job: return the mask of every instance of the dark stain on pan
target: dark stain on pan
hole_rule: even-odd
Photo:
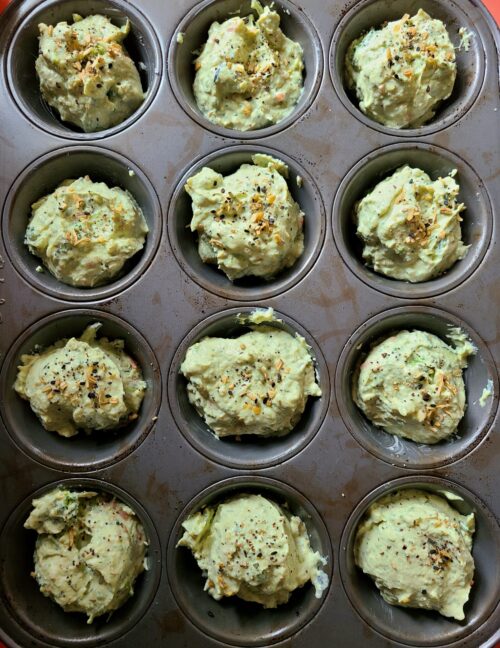
[[[177,608],[170,610],[162,616],[158,621],[162,637],[166,637],[174,633],[180,633],[184,630],[186,623],[184,616]]]
[[[156,502],[162,506],[166,506],[168,502],[169,492],[169,486],[162,480],[158,479],[157,475],[153,472],[148,476],[146,484],[146,495],[149,500]]]
[[[161,361],[168,356],[171,350],[172,344],[172,337],[162,328],[162,333],[159,342],[157,343],[156,350],[158,356]]]

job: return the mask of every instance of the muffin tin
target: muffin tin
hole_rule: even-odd
[[[210,23],[238,9],[248,13],[250,1],[224,0],[172,3],[150,0],[132,4],[123,0],[14,0],[1,19],[0,160],[2,235],[0,254],[0,386],[2,428],[0,432],[0,637],[8,646],[109,645],[124,648],[140,643],[195,648],[268,645],[322,647],[334,640],[341,646],[493,646],[499,624],[498,471],[495,462],[498,397],[498,249],[495,245],[500,194],[497,181],[498,63],[495,27],[487,12],[473,0],[399,0],[275,2],[286,34],[302,43],[305,54],[305,91],[295,111],[280,124],[242,134],[212,125],[198,112],[192,96],[192,51],[202,44]],[[298,331],[309,342],[324,396],[310,401],[297,430],[287,437],[266,442],[216,440],[187,401],[178,368],[188,345],[205,334],[235,334],[241,325],[236,314],[273,306],[286,329]],[[369,502],[389,489],[413,486],[450,491],[462,497],[461,506],[476,513],[476,581],[463,623],[432,614],[387,606],[352,561],[353,530]],[[32,497],[60,483],[112,492],[135,508],[148,531],[150,570],[140,577],[135,594],[119,612],[88,627],[83,617],[65,614],[41,594],[30,576],[34,535],[22,528]],[[186,549],[175,550],[183,517],[196,507],[234,491],[265,493],[303,516],[313,545],[329,558],[330,589],[317,601],[310,586],[296,592],[284,608],[268,612],[234,600],[217,602],[202,591],[203,577]],[[204,164],[228,174],[257,151],[283,159],[290,167],[289,188],[305,213],[305,253],[295,266],[269,282],[247,280],[232,284],[213,267],[201,264],[189,229],[189,202],[183,182]],[[430,449],[392,438],[370,425],[352,403],[350,378],[360,357],[377,337],[400,328],[419,327],[446,338],[449,323],[463,327],[478,349],[465,372],[469,406],[457,438]],[[20,354],[68,335],[78,334],[92,321],[103,322],[100,334],[125,339],[127,350],[140,362],[150,389],[135,423],[99,441],[83,435],[67,440],[46,432],[12,387]],[[471,32],[471,49],[457,51],[459,75],[454,93],[428,126],[398,132],[373,123],[358,110],[343,86],[342,60],[347,44],[363,30],[421,8],[448,23],[452,40],[458,47],[460,26]],[[465,210],[462,235],[471,246],[468,256],[442,277],[422,284],[402,284],[378,275],[363,265],[350,218],[353,203],[382,178],[405,162],[417,164],[434,177],[456,168]],[[112,284],[87,291],[58,284],[24,248],[22,241],[31,203],[76,173],[129,189],[141,206],[151,228],[145,248]],[[83,134],[60,122],[39,96],[33,64],[36,53],[37,23],[70,19],[73,13],[104,12],[120,25],[129,16],[132,29],[124,44],[139,67],[147,98],[141,108],[120,126],[94,134]],[[490,379],[493,393],[482,408],[478,400]]]

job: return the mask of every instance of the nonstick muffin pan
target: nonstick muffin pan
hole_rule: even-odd
[[[304,93],[295,110],[280,124],[242,134],[210,124],[197,109],[192,93],[192,52],[202,44],[211,21],[250,11],[250,1],[224,0],[165,2],[158,0],[14,0],[0,21],[0,179],[2,230],[0,257],[0,416],[0,638],[9,646],[157,646],[203,648],[220,646],[351,647],[453,646],[459,648],[492,646],[500,623],[499,598],[498,405],[498,204],[498,43],[493,20],[474,0],[365,0],[338,2],[276,0],[284,31],[303,46],[305,58]],[[272,306],[285,329],[301,333],[310,346],[323,396],[309,401],[297,429],[286,438],[255,441],[217,440],[188,402],[178,370],[188,345],[206,335],[236,335],[244,328],[237,314]],[[33,496],[61,483],[111,492],[135,508],[149,535],[149,570],[140,576],[134,595],[119,612],[88,626],[83,616],[64,613],[40,592],[31,576],[34,535],[22,528]],[[455,505],[475,512],[477,527],[473,552],[476,564],[475,582],[463,622],[385,604],[370,581],[353,565],[352,544],[355,527],[369,503],[387,491],[411,486],[455,493]],[[310,585],[296,592],[283,608],[270,612],[236,600],[217,602],[203,592],[203,577],[187,549],[175,549],[182,519],[197,507],[236,491],[261,492],[302,515],[314,546],[327,556],[330,587],[318,601]],[[187,178],[205,165],[229,174],[260,151],[288,163],[290,191],[305,213],[305,252],[296,265],[268,282],[249,279],[232,284],[215,267],[202,265],[196,253],[196,236],[188,230],[190,201],[183,187]],[[352,401],[352,378],[357,364],[376,339],[403,328],[422,328],[446,340],[450,325],[462,327],[478,349],[464,373],[469,405],[456,437],[431,448],[391,437],[368,422]],[[63,439],[43,430],[37,418],[11,388],[21,354],[65,336],[81,334],[86,324],[102,322],[99,334],[121,338],[142,368],[149,388],[137,421],[108,435]],[[348,43],[364,30],[421,8],[446,22],[454,45],[459,46],[462,26],[471,34],[469,50],[457,50],[458,74],[455,90],[430,123],[418,129],[398,131],[374,123],[361,113],[344,84],[342,61]],[[352,206],[374,185],[404,163],[419,165],[434,179],[455,169],[465,210],[462,231],[470,253],[441,277],[415,286],[381,277],[364,265],[352,222]],[[77,289],[57,283],[22,245],[31,203],[54,189],[63,178],[86,175],[129,190],[143,209],[150,230],[144,248],[112,283],[95,289]],[[39,23],[70,19],[73,13],[103,12],[119,25],[129,17],[132,29],[124,44],[138,65],[147,99],[129,119],[110,130],[86,135],[61,122],[40,98],[34,68]],[[493,393],[482,408],[478,398],[489,383]]]

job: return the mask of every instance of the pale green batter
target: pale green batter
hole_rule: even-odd
[[[118,609],[134,592],[134,583],[145,567],[147,540],[143,527],[133,510],[121,502],[109,496],[95,493],[58,488],[31,502],[34,508],[24,525],[28,529],[34,529],[38,534],[34,556],[34,570],[32,574],[44,595],[51,598],[67,612],[78,612],[88,615],[88,623],[92,623],[95,618]]]
[[[458,201],[459,186],[454,178],[455,173],[433,180],[421,169],[403,166],[381,182],[356,205],[354,219],[357,225],[357,235],[363,242],[363,259],[377,272],[392,278],[414,282],[426,281],[441,274],[467,255],[469,247],[463,244],[461,237],[461,213],[466,207]]]
[[[26,229],[25,243],[33,254],[40,257],[47,268],[60,282],[79,287],[93,287],[107,283],[117,276],[127,260],[143,248],[148,228],[142,211],[131,194],[118,187],[110,188],[103,182],[94,182],[87,176],[79,179],[65,181],[53,192],[45,196],[32,205],[32,216]]]
[[[261,128],[280,122],[292,112],[302,93],[303,87],[303,52],[300,44],[287,38],[280,29],[280,18],[278,13],[254,0],[251,7],[258,13],[257,21],[252,13],[247,17],[234,16],[221,23],[214,22],[209,29],[208,38],[195,62],[194,94],[199,109],[211,122],[225,127],[243,131]]]
[[[419,127],[431,119],[440,103],[451,95],[457,72],[454,47],[443,22],[432,18],[420,8],[415,16],[405,14],[400,20],[394,21],[379,29],[374,29],[350,43],[345,60],[347,82],[357,95],[360,109],[369,117],[380,123],[393,128]]]
[[[43,97],[51,107],[57,110],[62,120],[74,124],[86,132],[96,132],[119,124],[131,115],[145,100],[138,71],[122,44],[131,29],[129,21],[121,28],[114,26],[107,17],[97,14],[84,18],[74,13],[72,25],[62,21],[55,26],[39,24],[40,35],[39,54],[35,64]]]
[[[462,371],[467,365],[467,358],[477,350],[460,329],[451,329],[448,337],[453,340],[454,346],[449,345],[435,335],[419,330],[401,331],[376,344],[356,371],[353,383],[353,397],[357,405],[372,422],[389,433],[421,443],[433,444],[449,437],[455,433],[465,411],[466,397]]]
[[[319,553],[312,550],[306,527],[302,520],[274,502],[260,495],[240,494],[215,505],[210,505],[188,517],[182,524],[185,531],[177,546],[185,546],[190,548],[206,578],[205,589],[216,600],[232,596],[260,604],[267,608],[274,608],[288,601],[292,592],[311,580],[316,590],[316,597],[320,598],[328,585],[328,577],[320,568],[326,561]]]
[[[14,387],[20,396],[29,401],[31,408],[40,419],[45,429],[67,437],[75,436],[79,430],[103,430],[116,427],[136,418],[147,387],[137,363],[124,350],[124,341],[95,337],[101,324],[93,324],[86,329],[80,338],[62,339],[43,351],[23,355]]]
[[[309,396],[321,396],[321,391],[316,381],[314,365],[309,348],[303,337],[266,325],[250,325],[251,331],[236,338],[206,337],[189,348],[179,371],[188,379],[187,389],[189,400],[208,425],[218,437],[252,434],[263,436],[282,435],[291,431],[302,417]]]
[[[474,514],[462,515],[450,505],[446,499],[423,490],[409,489],[395,492],[380,498],[369,507],[356,532],[354,555],[356,563],[365,573],[372,577],[384,600],[391,605],[434,610],[447,617],[464,620],[463,608],[468,599],[474,576],[474,561],[471,554],[472,542],[475,526]]]
[[[304,246],[303,222],[304,214],[291,195],[287,184],[288,168],[284,163],[268,155],[259,154],[252,156],[253,164],[244,164],[235,172],[225,177],[206,166],[187,181],[185,188],[192,199],[193,217],[190,224],[191,230],[198,233],[198,250],[203,262],[215,264],[232,280],[251,275],[268,279],[294,264],[303,252]]]

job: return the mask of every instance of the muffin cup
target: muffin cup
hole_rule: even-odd
[[[241,440],[237,441],[235,437],[224,437],[219,440],[188,400],[187,387],[188,381],[180,372],[180,367],[190,346],[206,337],[236,337],[250,330],[248,325],[240,321],[239,315],[247,316],[256,310],[255,307],[242,307],[232,309],[210,316],[192,329],[181,343],[172,360],[168,378],[168,389],[171,411],[180,430],[189,443],[200,452],[214,461],[230,467],[250,469],[259,469],[283,462],[303,450],[312,440],[321,426],[328,408],[330,393],[330,384],[327,366],[320,349],[309,333],[293,320],[277,311],[274,316],[283,322],[265,323],[293,334],[298,333],[303,336],[310,346],[319,385],[322,391],[322,397],[309,397],[304,411],[295,428],[286,435],[273,437],[258,437],[254,435],[241,435]]]
[[[71,478],[47,484],[22,501],[12,512],[0,534],[0,567],[1,597],[8,612],[26,634],[24,645],[29,645],[31,637],[53,646],[90,646],[103,645],[126,634],[144,616],[155,596],[161,576],[161,555],[160,542],[154,524],[145,509],[129,494],[117,486],[97,479]],[[82,490],[93,490],[110,494],[132,508],[143,525],[148,540],[147,559],[148,568],[138,576],[134,586],[134,594],[117,610],[110,615],[103,615],[88,626],[85,614],[64,612],[57,603],[42,594],[35,579],[30,575],[33,569],[33,556],[37,534],[32,530],[25,529],[23,525],[32,510],[32,499],[42,496],[58,486]]]
[[[7,77],[10,93],[16,104],[26,117],[40,128],[60,137],[81,140],[96,140],[115,134],[134,123],[148,108],[155,96],[159,86],[162,67],[161,49],[155,33],[149,22],[133,4],[120,0],[94,0],[90,3],[86,0],[49,0],[42,2],[19,23],[10,42],[7,46]],[[72,13],[78,13],[84,17],[94,14],[106,15],[116,26],[123,26],[128,18],[132,29],[124,42],[125,48],[136,65],[146,97],[140,107],[129,117],[121,123],[108,129],[91,133],[85,133],[75,126],[61,120],[57,111],[51,108],[42,96],[35,68],[35,61],[38,55],[38,23],[53,25],[63,21],[72,22]]]
[[[5,248],[14,266],[24,279],[44,293],[56,298],[74,301],[95,301],[108,298],[126,289],[139,279],[149,267],[157,251],[161,236],[162,228],[161,210],[156,192],[145,174],[130,160],[110,150],[84,145],[55,150],[43,156],[31,164],[20,174],[9,191],[4,207],[2,229]],[[87,175],[95,182],[104,182],[111,188],[116,186],[129,191],[141,208],[149,229],[143,249],[127,260],[118,276],[105,285],[90,288],[67,285],[57,279],[44,267],[41,259],[30,252],[24,241],[26,228],[31,217],[31,205],[39,199],[55,190],[66,179],[76,179]],[[43,266],[43,272],[36,271]]]
[[[383,133],[395,136],[408,137],[420,137],[446,128],[461,118],[472,107],[478,96],[484,80],[485,66],[485,55],[481,36],[478,28],[470,14],[470,2],[463,0],[449,0],[445,2],[438,0],[422,0],[417,3],[413,0],[400,0],[396,3],[385,0],[362,0],[354,4],[344,16],[336,28],[330,48],[329,65],[333,84],[338,97],[346,108],[358,121]],[[418,128],[410,128],[396,129],[379,123],[364,114],[359,107],[359,102],[353,90],[348,89],[344,73],[346,52],[351,42],[372,28],[380,28],[384,23],[400,19],[406,13],[413,15],[421,8],[433,18],[440,19],[445,25],[456,53],[457,75],[451,96],[439,104],[431,121]],[[457,31],[463,26],[471,35],[469,52],[459,47],[461,38]]]
[[[221,22],[235,15],[245,16],[253,13],[250,0],[206,0],[198,3],[182,20],[173,34],[170,43],[167,68],[172,89],[177,100],[187,115],[203,127],[222,136],[242,139],[263,138],[274,134],[290,126],[304,114],[311,105],[321,84],[323,73],[323,57],[321,43],[314,27],[302,8],[298,7],[288,0],[276,0],[272,7],[279,13],[281,20],[281,27],[285,35],[302,46],[304,57],[304,85],[302,94],[297,104],[289,115],[279,122],[270,126],[250,131],[242,131],[221,127],[207,119],[197,106],[193,90],[194,76],[194,51],[199,51],[206,41],[210,25],[214,22]],[[177,36],[180,32],[183,36],[183,43],[177,43]]]
[[[443,293],[463,284],[481,264],[489,248],[493,227],[493,217],[490,201],[483,182],[464,160],[451,152],[429,144],[408,142],[390,145],[372,152],[357,163],[342,181],[335,197],[333,212],[333,228],[334,238],[339,252],[351,271],[361,280],[373,288],[392,296],[413,299],[428,297]],[[461,226],[463,243],[471,246],[465,258],[457,262],[441,276],[423,282],[413,283],[394,279],[377,273],[364,262],[362,256],[363,244],[356,234],[356,227],[353,219],[355,204],[372,190],[379,182],[388,177],[400,167],[406,165],[422,169],[434,180],[447,176],[454,168],[458,171],[456,180],[460,187],[458,200],[466,205]]]
[[[470,646],[483,645],[479,638],[480,627],[485,624],[497,605],[500,592],[500,559],[499,528],[494,516],[480,499],[473,493],[456,483],[436,477],[420,475],[419,476],[396,479],[381,485],[371,492],[356,506],[347,523],[342,534],[340,555],[340,569],[343,585],[352,606],[366,623],[392,641],[421,648],[425,646],[442,646],[468,638]],[[475,513],[476,531],[473,537],[472,553],[475,563],[474,585],[464,609],[465,621],[459,621],[445,617],[436,612],[390,605],[384,601],[370,576],[365,574],[355,565],[353,548],[357,527],[368,507],[379,498],[392,492],[410,488],[422,489],[441,496],[446,492],[459,496],[461,500],[454,499],[448,502],[462,514]]]
[[[227,148],[214,152],[199,160],[185,172],[179,181],[171,199],[167,221],[170,244],[178,262],[185,272],[202,287],[224,298],[245,301],[262,300],[285,291],[300,281],[311,269],[319,254],[324,240],[326,225],[325,211],[319,191],[312,177],[294,160],[278,151],[269,148],[247,145]],[[193,215],[191,198],[184,188],[187,180],[206,166],[225,176],[232,174],[243,164],[252,164],[252,157],[256,154],[266,154],[285,162],[289,168],[288,186],[293,199],[298,203],[305,215],[304,222],[304,251],[292,266],[282,271],[270,280],[253,276],[245,277],[231,282],[216,265],[204,263],[198,253],[198,234],[189,230],[189,225]],[[302,178],[304,184],[300,188],[297,184],[297,176]]]
[[[480,337],[462,320],[444,311],[424,306],[405,306],[386,311],[369,319],[351,337],[342,351],[337,367],[335,385],[336,397],[340,412],[346,426],[357,441],[367,450],[384,461],[401,467],[417,469],[440,467],[456,461],[473,451],[485,437],[494,418],[498,404],[498,377],[493,360],[487,347]],[[453,341],[448,338],[450,326],[459,328],[465,332],[477,349],[476,354],[468,357],[468,365],[463,374],[465,386],[467,407],[455,435],[436,444],[419,443],[390,434],[373,424],[356,405],[352,396],[353,378],[358,365],[378,340],[401,330],[423,330],[435,335],[453,347]],[[478,403],[483,390],[491,380],[492,395],[487,399],[484,408]]]
[[[59,470],[75,472],[96,470],[117,462],[132,453],[145,439],[156,419],[161,401],[161,377],[159,365],[152,350],[146,341],[130,324],[111,314],[95,310],[76,309],[54,313],[44,318],[30,327],[20,336],[7,353],[0,374],[0,391],[1,397],[0,410],[3,421],[14,442],[27,454],[41,463]],[[102,323],[97,336],[125,340],[125,349],[138,363],[148,386],[137,419],[123,426],[110,430],[98,430],[88,434],[82,431],[72,438],[66,438],[44,429],[40,421],[31,409],[29,402],[21,398],[13,389],[22,354],[31,352],[38,346],[44,348],[63,338],[79,337],[87,326],[96,322]]]
[[[210,637],[233,646],[262,646],[276,643],[292,635],[312,621],[322,606],[328,594],[328,588],[319,599],[315,597],[313,585],[309,582],[294,592],[288,602],[273,609],[265,609],[261,605],[244,601],[234,596],[217,601],[203,590],[205,579],[190,550],[185,547],[175,548],[183,533],[182,523],[188,516],[206,505],[215,503],[237,493],[253,493],[260,494],[286,506],[291,513],[300,516],[306,526],[312,548],[327,559],[327,564],[323,567],[331,584],[333,555],[327,529],[315,508],[303,495],[285,483],[265,477],[240,476],[224,480],[206,488],[189,503],[180,514],[171,534],[167,551],[167,572],[171,587],[179,608],[197,628]]]

